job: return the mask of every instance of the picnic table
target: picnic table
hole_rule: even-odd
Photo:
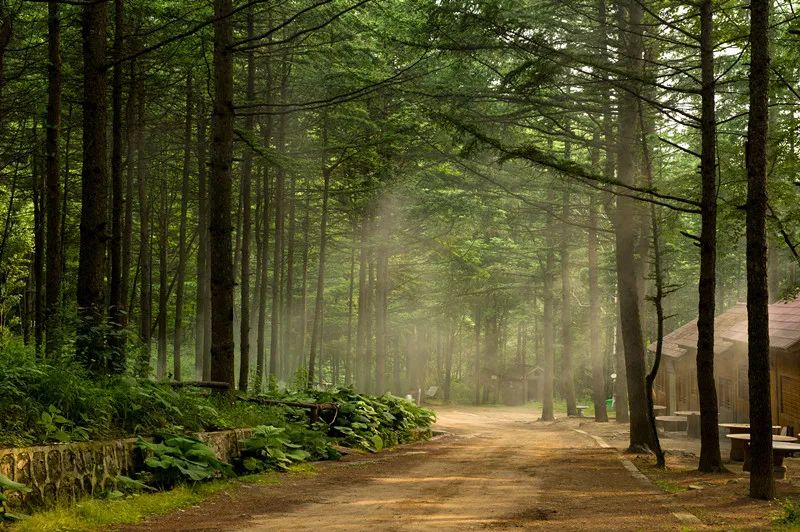
[[[788,455],[792,455],[800,451],[800,444],[780,441],[773,441],[773,459],[774,475],[776,479],[785,479],[787,467],[783,465],[784,458]],[[746,442],[744,460],[743,471],[751,471],[751,458],[749,442]]]
[[[731,441],[731,446],[729,458],[731,462],[738,461],[740,462],[745,460],[745,450],[750,440],[750,433],[736,433],[725,435]],[[775,442],[796,442],[797,438],[791,436],[773,435],[773,446]]]
[[[687,435],[692,438],[700,438],[700,411],[689,411],[676,411],[674,415],[685,416],[687,419]]]
[[[656,425],[664,431],[686,431],[687,418],[683,416],[656,416]]]
[[[748,433],[750,432],[750,423],[721,423],[718,425],[720,428],[729,429],[729,434]],[[779,434],[782,428],[780,425],[773,425],[772,428],[773,434]]]
[[[584,417],[584,411],[589,407],[586,405],[576,405],[577,415],[577,417]]]
[[[657,416],[665,412],[666,412],[667,408],[666,406],[662,405],[653,405],[653,410],[655,415]]]

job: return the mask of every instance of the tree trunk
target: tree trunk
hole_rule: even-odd
[[[321,343],[322,323],[322,316],[324,297],[325,267],[327,234],[329,187],[331,170],[326,167],[323,170],[323,185],[322,208],[320,226],[319,259],[318,271],[316,287],[315,306],[314,316],[312,326],[308,368],[308,387],[313,387],[317,345]]]
[[[474,403],[476,406],[481,404],[481,358],[480,354],[481,320],[482,318],[481,305],[480,301],[476,306],[474,318],[474,355],[475,359],[474,382],[475,389],[474,392]]]
[[[107,117],[105,64],[106,58],[107,4],[91,2],[82,7],[83,64],[83,152],[79,266],[77,286],[77,301],[79,316],[78,331],[76,339],[76,357],[85,367],[96,373],[101,373],[109,369],[105,360],[106,348],[104,331],[105,301],[104,285],[106,244],[109,236],[107,227],[108,179],[106,168],[106,127]]]
[[[552,248],[548,246],[543,273],[543,333],[544,369],[542,388],[541,392],[542,404],[541,421],[554,421],[553,391],[554,371],[554,332],[552,275],[554,256]]]
[[[304,354],[306,346],[307,313],[309,255],[311,234],[310,231],[310,192],[306,190],[305,195],[304,210],[305,210],[302,227],[303,234],[302,269],[300,307],[297,312],[299,319],[299,324],[297,328],[297,345],[299,346],[298,353]]]
[[[653,403],[654,391],[654,383],[657,377],[662,357],[664,329],[664,319],[663,300],[664,296],[662,267],[661,262],[661,252],[659,238],[659,229],[655,211],[655,206],[651,204],[651,216],[653,247],[653,258],[655,289],[653,300],[656,312],[657,324],[657,329],[656,333],[657,343],[654,361],[650,373],[646,376],[647,408],[652,440],[657,461],[656,467],[665,468],[665,454],[661,447],[658,435]]]
[[[701,190],[700,275],[698,289],[698,318],[697,322],[698,338],[696,358],[701,424],[701,450],[698,468],[700,472],[719,472],[724,470],[721,458],[719,440],[717,395],[714,374],[714,330],[716,283],[716,241],[717,209],[715,83],[713,48],[713,11],[712,0],[704,0],[700,3],[702,88],[701,93]]]
[[[262,250],[261,289],[259,293],[259,311],[257,341],[257,351],[256,390],[262,390],[264,382],[264,373],[266,366],[266,322],[268,314],[268,272],[270,221],[271,212],[270,207],[270,180],[268,170],[269,166],[265,165],[263,173],[263,192],[262,225],[263,237]],[[269,131],[270,127],[268,122],[266,138],[268,142],[271,135]]]
[[[561,294],[562,303],[561,308],[562,361],[562,385],[567,407],[567,414],[573,416],[577,415],[572,356],[572,334],[570,293],[571,289],[570,278],[570,265],[569,246],[570,242],[569,219],[570,208],[569,204],[570,196],[568,185],[565,183],[562,198],[562,207],[561,220],[562,226],[560,246],[561,280],[562,287]]]
[[[130,277],[132,254],[133,226],[133,211],[135,176],[135,147],[136,111],[137,107],[136,96],[135,64],[132,63],[130,69],[130,79],[129,92],[126,104],[125,114],[126,146],[126,159],[124,216],[121,251],[122,256],[121,289],[121,300],[124,308],[119,317],[121,330],[125,330],[128,326],[130,312],[132,308],[131,301],[132,290]]]
[[[200,99],[197,129],[198,198],[198,237],[199,243],[196,264],[197,285],[196,290],[196,301],[197,309],[195,319],[195,372],[197,380],[205,380],[210,378],[210,344],[207,324],[210,313],[210,293],[208,267],[208,216],[207,197],[206,118],[204,100]]]
[[[631,222],[634,218],[636,209],[633,198],[618,195],[615,222],[617,279],[622,338],[624,347],[628,400],[630,415],[630,451],[649,451],[652,441],[646,410],[645,371],[645,349],[640,316],[640,295],[636,262],[636,240],[635,227]],[[621,91],[619,102],[618,178],[625,185],[634,185],[636,169],[633,157],[634,148],[637,144],[637,86],[632,83],[629,91]],[[637,0],[630,0],[627,4],[628,17],[622,13],[623,25],[620,29],[620,39],[624,43],[621,62],[626,70],[636,74],[640,69],[642,53],[641,26],[642,8]]]
[[[136,134],[137,156],[137,182],[139,206],[140,230],[139,262],[140,278],[140,337],[142,344],[137,367],[137,373],[144,378],[148,375],[150,368],[150,352],[152,332],[152,286],[151,262],[152,258],[150,226],[150,202],[147,189],[145,162],[144,123],[144,100],[143,79],[137,79],[137,119]]]
[[[168,225],[169,218],[168,213],[168,189],[166,181],[162,181],[160,194],[161,198],[158,243],[159,241],[159,308],[157,318],[157,329],[158,345],[156,378],[159,382],[167,379],[167,351],[168,345],[167,336],[168,273],[167,269]]]
[[[245,147],[243,157],[241,187],[242,217],[242,247],[240,291],[241,304],[240,321],[240,338],[239,342],[240,356],[239,389],[247,393],[250,370],[250,246],[251,224],[251,184],[253,161],[253,153],[249,147]],[[254,53],[251,49],[247,55],[247,76],[246,99],[251,103],[255,97],[255,60]],[[254,118],[252,114],[248,114],[245,119],[245,133],[248,138],[252,137],[254,126]],[[254,29],[253,10],[251,6],[247,14],[247,35],[252,37]]]
[[[770,394],[768,298],[766,226],[767,202],[767,159],[766,154],[769,108],[769,71],[770,57],[768,31],[769,23],[770,0],[751,0],[750,5],[750,100],[747,143],[748,194],[746,220],[747,296],[748,324],[748,361],[751,450],[750,497],[770,500],[775,494],[771,432],[772,420]]]
[[[356,384],[359,390],[363,391],[367,391],[368,374],[368,360],[366,351],[368,342],[367,335],[367,252],[367,216],[365,215],[361,222],[359,261],[358,300],[356,340]]]
[[[181,351],[183,336],[183,318],[184,290],[188,250],[186,240],[187,218],[188,214],[189,184],[191,172],[191,160],[192,152],[191,147],[193,118],[194,114],[193,103],[193,79],[192,70],[187,71],[186,88],[186,104],[184,128],[184,154],[181,191],[181,208],[179,226],[178,259],[178,266],[176,276],[175,322],[173,344],[173,377],[175,381],[181,381]]]
[[[592,393],[596,422],[607,422],[608,418],[605,400],[605,371],[604,356],[600,344],[600,318],[601,314],[600,301],[598,253],[598,234],[597,205],[595,195],[591,193],[589,207],[587,254],[588,262],[589,318],[589,345],[592,373]],[[592,164],[595,168],[599,163],[599,150],[595,148],[592,152]]]
[[[288,211],[287,215],[288,225],[285,238],[286,272],[283,301],[284,299],[282,339],[282,345],[280,349],[283,359],[282,366],[285,375],[291,376],[297,368],[305,366],[305,354],[301,352],[295,352],[292,337],[295,333],[296,317],[294,313],[294,277],[295,267],[294,263],[296,232],[296,178],[294,173],[290,176],[289,191],[286,199],[288,203]],[[296,359],[289,358],[293,354],[300,358]]]
[[[59,139],[61,128],[61,106],[62,74],[61,51],[60,9],[58,0],[48,0],[48,102],[47,106],[46,155],[46,222],[47,226],[46,247],[46,290],[45,323],[46,332],[45,355],[48,359],[52,359],[60,353],[62,343],[61,326],[61,293],[63,252],[61,230],[61,195],[60,172]]]
[[[347,339],[346,350],[345,373],[345,385],[348,386],[352,384],[353,380],[353,347],[352,343],[353,337],[353,320],[354,300],[355,278],[355,261],[357,241],[356,240],[356,224],[353,222],[352,231],[352,240],[351,245],[349,278],[348,297]]]
[[[387,355],[387,334],[386,313],[388,284],[388,250],[382,241],[378,245],[376,261],[375,308],[375,394],[382,394],[387,391],[385,387],[386,361]],[[386,225],[386,220],[382,220],[382,225]]]
[[[275,239],[273,255],[272,305],[270,349],[269,374],[270,378],[277,378],[278,364],[281,357],[280,351],[282,326],[281,297],[281,287],[283,264],[284,229],[285,211],[285,170],[282,163],[276,167],[275,190]],[[276,147],[282,153],[285,149],[286,115],[282,113],[278,119],[278,125],[276,133]],[[285,59],[282,63],[282,69],[280,89],[280,102],[286,102],[288,92],[288,66]]]
[[[229,15],[232,9],[232,0],[214,0],[214,118],[212,124],[211,173],[209,187],[209,221],[211,277],[211,380],[228,383],[231,388],[235,385],[233,329],[233,277],[231,211],[231,169],[233,158],[233,77],[231,44],[233,39],[232,22]]]
[[[32,176],[32,195],[34,210],[34,254],[33,261],[34,283],[34,327],[35,349],[37,356],[42,356],[45,318],[44,296],[45,272],[45,235],[43,173],[40,155],[37,148],[33,153]],[[32,146],[39,146],[39,140],[36,127],[34,127],[32,138]]]
[[[122,253],[124,201],[122,170],[122,64],[118,63],[122,55],[123,31],[123,0],[114,0],[114,29],[113,56],[115,63],[112,73],[112,139],[111,170],[112,204],[111,220],[112,230],[109,253],[111,264],[109,314],[109,342],[112,367],[118,372],[125,371],[125,350],[126,338],[123,332],[125,307],[122,284],[123,278],[123,257]]]

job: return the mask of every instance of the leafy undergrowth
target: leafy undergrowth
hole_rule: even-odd
[[[37,443],[83,441],[135,436],[151,436],[166,433],[174,435],[241,427],[272,426],[296,432],[307,424],[307,412],[302,409],[240,401],[232,402],[190,387],[177,388],[123,375],[104,379],[90,378],[82,368],[68,358],[44,362],[36,359],[31,348],[7,342],[0,350],[0,447],[23,446]],[[344,388],[328,391],[275,391],[263,397],[280,400],[312,402],[335,402],[341,407],[332,425],[320,424],[313,429],[346,445],[375,451],[387,446],[413,439],[429,428],[433,420],[433,413],[394,396],[371,397]],[[296,434],[313,455],[328,447],[318,434]]]
[[[19,532],[50,531],[64,532],[107,529],[111,527],[139,523],[147,519],[199,504],[211,495],[243,485],[270,484],[279,484],[282,477],[274,472],[261,474],[214,481],[192,486],[183,485],[168,491],[153,493],[144,493],[117,499],[89,499],[70,507],[63,507],[38,513],[16,524],[14,530]],[[289,474],[314,474],[313,466],[306,464],[290,467]]]
[[[117,524],[157,512],[196,502],[208,488],[199,486],[225,486],[224,480],[234,476],[289,469],[308,461],[339,458],[339,446],[376,452],[390,446],[429,437],[434,413],[390,394],[377,397],[357,393],[348,387],[325,390],[277,390],[245,400],[230,401],[230,397],[217,397],[189,387],[179,388],[124,376],[102,379],[90,379],[82,369],[67,359],[46,363],[35,359],[28,348],[0,348],[0,440],[0,447],[51,442],[69,442],[135,436],[155,436],[155,443],[140,437],[136,445],[144,456],[144,469],[129,477],[118,476],[115,488],[104,495],[111,500],[127,499],[126,512],[107,511],[116,501],[86,501],[74,508],[48,512],[55,524],[51,529],[68,530],[70,526],[57,524],[63,520],[78,519],[103,525]],[[254,427],[253,435],[242,443],[243,453],[232,465],[219,461],[210,448],[195,437],[197,432],[239,427]],[[277,402],[336,403],[337,409],[324,412],[322,418],[309,426],[308,412],[302,407],[273,404]],[[7,515],[3,491],[22,491],[27,486],[0,485],[0,517]],[[146,491],[171,490],[168,494],[150,494]],[[40,521],[25,520],[24,528]],[[31,529],[47,530],[38,524]]]

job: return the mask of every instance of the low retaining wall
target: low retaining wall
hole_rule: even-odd
[[[135,446],[136,438],[114,440],[84,442],[0,449],[0,474],[31,487],[32,491],[26,494],[7,494],[12,505],[26,507],[49,507],[61,503],[68,503],[112,489],[118,474],[131,475],[142,469],[142,456]],[[232,430],[200,433],[196,436],[208,445],[220,460],[229,462],[240,454],[240,442],[252,434],[252,429],[236,429]]]

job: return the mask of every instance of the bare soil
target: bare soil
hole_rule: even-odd
[[[625,469],[617,450],[600,448],[593,438],[573,431],[580,423],[570,419],[548,423],[537,422],[538,412],[519,408],[440,408],[436,429],[447,431],[448,435],[370,455],[352,454],[337,462],[319,463],[317,475],[290,475],[278,485],[250,485],[215,495],[200,506],[158,518],[126,530],[382,530],[442,530],[547,528],[555,530],[667,530],[688,528],[676,516],[674,504],[666,494],[652,484],[638,479]]]
[[[655,460],[654,456],[627,456],[641,471],[666,492],[671,503],[693,514],[702,520],[705,529],[718,530],[767,530],[773,528],[773,519],[781,513],[781,504],[787,500],[797,501],[800,496],[800,458],[786,458],[787,479],[776,481],[777,498],[773,501],[762,501],[749,498],[749,473],[742,471],[742,462],[728,462],[730,443],[723,435],[719,441],[726,472],[715,474],[699,473],[697,469],[700,446],[700,439],[688,438],[685,433],[668,432],[661,435],[661,443],[666,452],[667,470],[654,468]],[[627,425],[612,423],[599,424],[589,421],[571,419],[567,423],[600,438],[621,452],[628,446],[629,436]]]

